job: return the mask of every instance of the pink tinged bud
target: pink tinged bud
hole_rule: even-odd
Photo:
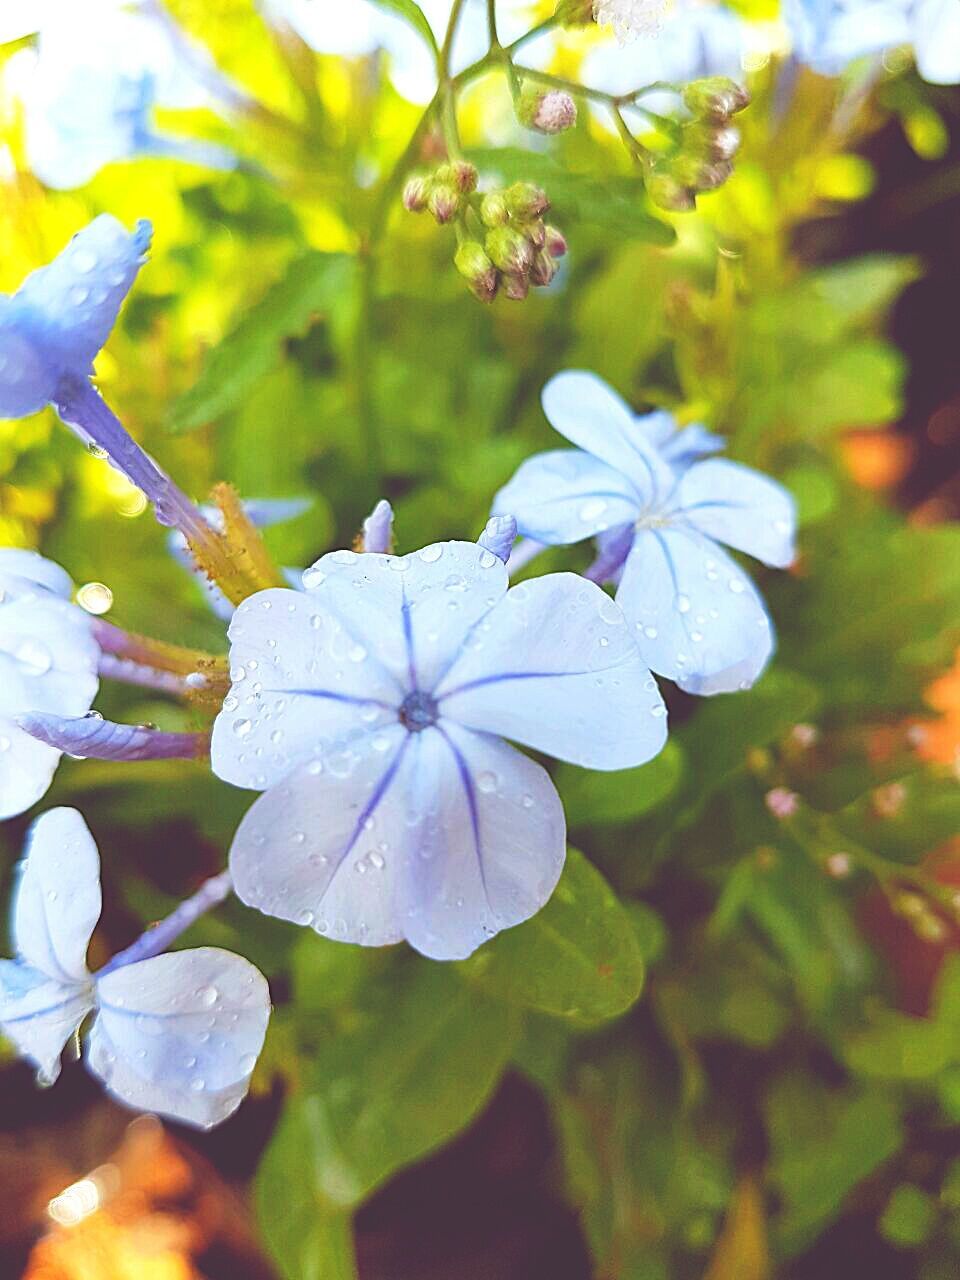
[[[790,735],[793,741],[799,746],[805,749],[812,747],[819,740],[819,731],[816,726],[806,723],[798,723],[793,728]]]
[[[547,224],[545,228],[545,241],[544,248],[554,258],[564,257],[568,248],[566,240],[562,233],[554,226]]]
[[[431,185],[430,179],[420,176],[414,176],[408,180],[403,189],[402,198],[402,203],[407,210],[414,213],[420,213],[426,209]]]
[[[540,217],[549,210],[550,202],[543,189],[526,182],[516,182],[503,192],[507,208],[511,216],[521,221],[527,221]]]
[[[824,863],[825,869],[830,876],[836,879],[844,879],[850,876],[852,869],[852,862],[849,854],[841,851],[828,856]]]
[[[427,204],[430,211],[439,224],[449,223],[456,215],[460,206],[460,198],[456,191],[453,187],[445,185],[435,185],[429,195]]]
[[[527,239],[535,250],[539,251],[545,247],[546,239],[546,230],[542,220],[538,219],[522,226],[522,230]]]
[[[745,88],[727,77],[711,77],[689,83],[683,93],[684,103],[693,114],[699,117],[708,116],[723,119],[744,109],[750,103],[750,94]]]
[[[528,296],[530,284],[528,275],[505,273],[503,279],[503,291],[506,298],[513,301],[522,301]]]
[[[550,284],[558,270],[557,261],[543,249],[538,254],[529,273],[530,282],[535,286],[544,287]]]
[[[500,270],[511,275],[526,275],[534,262],[535,250],[529,241],[522,233],[511,227],[506,226],[495,228],[488,232],[486,239],[486,251],[492,261]]]
[[[799,798],[797,794],[783,787],[775,787],[765,795],[765,804],[770,814],[779,820],[785,820],[795,815],[799,806]]]
[[[495,266],[481,244],[475,240],[464,240],[458,247],[454,260],[456,269],[467,281],[471,290],[480,301],[489,302],[495,297],[498,285],[498,274]]]
[[[478,179],[478,169],[472,164],[465,161],[459,161],[452,165],[453,173],[453,184],[460,193],[469,194],[476,190]]]
[[[572,127],[577,121],[577,109],[575,101],[570,94],[562,90],[552,90],[540,95],[535,101],[531,109],[529,121],[532,127],[546,134],[558,134]]]

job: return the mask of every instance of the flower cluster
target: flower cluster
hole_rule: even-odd
[[[654,203],[671,210],[687,210],[695,208],[696,195],[718,189],[733,173],[733,159],[740,145],[740,133],[730,119],[749,104],[749,94],[733,81],[724,77],[713,77],[691,83],[684,91],[683,102],[693,117],[679,128],[676,145],[666,153],[655,157],[649,165],[646,177],[647,191]]]
[[[531,286],[542,287],[549,285],[557,273],[557,260],[566,253],[566,241],[557,229],[543,221],[551,205],[545,191],[531,183],[517,182],[505,188],[494,188],[481,195],[476,192],[478,176],[475,166],[462,162],[442,165],[434,174],[411,178],[404,188],[403,203],[410,212],[429,210],[441,225],[457,218],[458,246],[453,262],[479,301],[491,302],[500,290],[509,300],[520,301],[526,297]]]
[[[565,862],[566,830],[562,801],[547,771],[510,743],[597,771],[636,768],[657,755],[667,739],[666,706],[651,671],[701,695],[745,688],[761,673],[773,649],[773,631],[759,595],[718,541],[782,567],[793,559],[794,515],[791,497],[773,481],[715,455],[723,443],[700,425],[681,429],[662,411],[638,418],[609,388],[587,372],[560,373],[543,390],[545,415],[578,448],[530,457],[495,498],[492,516],[477,541],[437,541],[409,554],[394,554],[392,510],[380,501],[352,550],[332,550],[299,575],[272,566],[256,525],[300,511],[303,505],[243,504],[228,486],[216,486],[213,507],[198,508],[129,436],[89,383],[91,364],[143,259],[150,232],[143,224],[132,237],[103,217],[80,233],[57,260],[32,275],[0,311],[0,411],[14,417],[52,402],[77,433],[144,490],[174,543],[217,588],[210,603],[229,623],[229,655],[207,655],[133,635],[75,608],[64,571],[28,551],[0,552],[0,633],[8,687],[0,792],[8,815],[40,798],[61,751],[102,759],[205,759],[224,782],[260,792],[235,833],[226,870],[94,975],[84,958],[100,909],[97,853],[79,815],[55,809],[36,824],[15,911],[16,959],[0,968],[0,1026],[48,1078],[55,1076],[64,1043],[92,1011],[87,1064],[121,1100],[201,1125],[216,1123],[239,1104],[263,1039],[269,1007],[265,981],[245,960],[209,948],[165,953],[181,932],[231,890],[250,907],[343,941],[375,947],[405,941],[434,960],[464,959],[494,934],[530,918],[550,898]],[[533,271],[549,240],[543,192],[519,183],[477,198],[490,258],[504,282]],[[175,733],[108,722],[89,710],[99,674],[143,684],[187,701],[213,721],[207,732]],[[599,555],[587,573],[553,572],[510,585],[510,574],[540,546],[596,538]]]

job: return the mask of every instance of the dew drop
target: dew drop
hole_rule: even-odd
[[[498,784],[498,778],[495,773],[488,771],[484,771],[479,774],[476,781],[478,790],[487,794],[495,792]]]
[[[245,737],[252,731],[252,722],[246,718],[237,719],[233,724],[233,731],[235,735],[241,738]]]
[[[318,568],[314,566],[305,570],[301,576],[301,580],[304,587],[308,591],[318,588],[326,579],[326,575]]]
[[[578,514],[581,521],[586,522],[590,522],[602,516],[607,509],[608,504],[605,500],[599,499],[593,499],[584,503],[579,510]]]
[[[420,559],[426,563],[434,563],[440,559],[443,554],[443,544],[435,543],[421,549],[418,554]]]
[[[731,578],[728,584],[730,591],[736,594],[741,594],[745,589],[743,581],[735,578]]]
[[[686,595],[681,593],[676,596],[676,610],[682,614],[689,612],[691,608],[691,603],[689,597]]]

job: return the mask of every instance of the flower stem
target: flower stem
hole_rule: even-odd
[[[114,956],[95,976],[100,978],[117,969],[155,956],[167,950],[171,944],[199,918],[209,910],[221,904],[232,891],[232,879],[229,870],[225,870],[204,882],[197,892],[183,902],[166,918],[143,933],[134,943]]]

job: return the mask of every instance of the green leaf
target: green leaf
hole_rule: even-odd
[[[628,822],[645,814],[668,800],[678,789],[683,770],[683,754],[675,739],[670,739],[658,756],[642,767],[609,773],[583,769],[568,765],[560,765],[554,778],[562,797],[569,824],[573,827],[598,823],[619,823]]]
[[[577,851],[571,848],[562,878],[547,905],[532,919],[499,935],[458,967],[461,974],[488,993],[512,1004],[584,1023],[601,1022],[621,1014],[639,999],[644,977],[643,954],[633,922],[602,875]]]
[[[932,1197],[920,1187],[912,1184],[901,1184],[894,1189],[879,1221],[880,1234],[892,1244],[905,1248],[914,1248],[923,1244],[931,1234],[936,1220],[936,1205]]]
[[[265,1242],[278,1265],[285,1280],[356,1280],[357,1274],[352,1235],[351,1215],[333,1206],[318,1193],[309,1134],[312,1102],[295,1096],[289,1100],[259,1167],[254,1188],[257,1218]]]
[[[774,1222],[776,1242],[787,1257],[800,1251],[831,1221],[841,1213],[846,1195],[898,1150],[904,1138],[895,1101],[877,1089],[857,1091],[851,1089],[833,1090],[811,1078],[796,1074],[778,1078],[765,1101],[770,1147],[769,1177],[783,1200],[783,1209]]]
[[[879,339],[865,338],[832,352],[827,361],[802,379],[803,394],[793,398],[794,420],[799,428],[814,434],[824,433],[835,428],[883,426],[898,417],[902,408],[902,387],[906,370],[906,361],[897,349]]]
[[[438,54],[438,47],[434,33],[426,17],[418,4],[411,0],[372,0],[377,7],[396,14],[403,18],[408,24],[420,34],[433,52]],[[335,23],[337,19],[331,16],[330,21]]]
[[[643,180],[612,177],[601,180],[562,167],[547,155],[510,148],[475,148],[470,153],[470,159],[482,170],[499,176],[505,182],[532,181],[542,186],[549,197],[559,223],[563,226],[565,219],[576,219],[602,227],[612,236],[642,240],[665,246],[673,244],[676,237],[672,227],[652,215],[648,209]]]
[[[354,262],[350,256],[309,251],[291,261],[286,273],[256,304],[246,311],[236,328],[210,352],[196,384],[176,401],[171,412],[170,426],[175,430],[189,430],[213,421],[236,406],[245,394],[276,363],[282,339],[302,332],[313,315],[331,306],[350,291]]]
[[[417,958],[405,959],[393,974],[385,974],[370,984],[366,1003],[337,1034],[331,1034],[313,1057],[301,1116],[315,1196],[342,1207],[356,1205],[390,1174],[428,1152],[467,1125],[492,1092],[511,1053],[518,1029],[518,1017],[510,1008],[462,982],[450,967]]]

